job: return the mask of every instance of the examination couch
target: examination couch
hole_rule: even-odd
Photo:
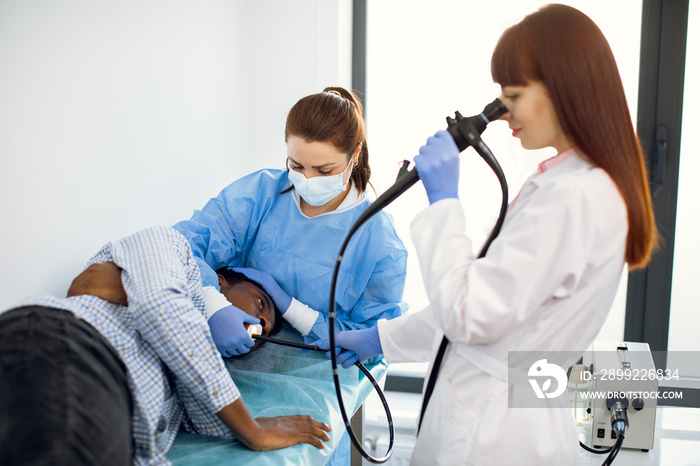
[[[337,402],[330,362],[322,352],[303,353],[298,349],[267,342],[256,351],[241,358],[233,358],[226,361],[227,367],[253,417],[306,414],[331,426],[330,441],[325,443],[325,447],[322,451],[306,443],[283,449],[265,452],[251,451],[236,441],[180,432],[167,455],[175,466],[276,465],[310,466],[326,464],[346,430]],[[348,369],[339,368],[344,403],[349,417],[355,412],[373,390],[371,382],[355,367]],[[300,334],[286,323],[275,338],[303,343]],[[375,379],[379,380],[385,375],[387,367],[384,361],[367,367]]]

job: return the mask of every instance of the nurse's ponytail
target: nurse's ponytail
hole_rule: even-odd
[[[303,98],[293,106],[288,115],[285,130],[285,142],[289,136],[295,136],[303,139],[308,142],[329,143],[342,152],[346,154],[349,162],[360,146],[360,152],[351,176],[358,190],[362,192],[366,189],[371,173],[368,157],[368,150],[362,104],[354,93],[341,87],[327,87],[323,92],[307,96]]]

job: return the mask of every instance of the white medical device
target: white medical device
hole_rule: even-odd
[[[659,377],[648,343],[595,341],[583,357],[584,370],[576,377],[589,378],[587,399],[591,420],[590,443],[597,448],[612,446],[616,441],[617,436],[612,426],[627,423],[622,448],[646,450],[653,449]]]

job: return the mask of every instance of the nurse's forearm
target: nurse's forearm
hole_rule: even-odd
[[[313,339],[322,339],[328,337],[328,316],[315,310],[293,298],[288,310],[282,315],[284,319],[302,334],[302,336],[309,336]],[[403,314],[402,302],[396,304],[388,304],[382,305],[387,309],[377,314],[371,319],[359,322],[349,320],[344,320],[336,318],[334,322],[335,331],[354,330],[358,330],[374,326],[380,318],[392,319],[396,314]]]
[[[229,428],[243,445],[253,450],[262,451],[273,450],[283,448],[301,443],[308,443],[320,449],[324,448],[322,441],[331,440],[327,434],[331,429],[325,424],[317,421],[310,416],[303,415],[293,416],[280,416],[272,418],[261,417],[256,419],[252,418],[243,401],[241,398],[226,406],[216,414]]]
[[[292,298],[292,301],[288,309],[283,314],[283,318],[288,322],[304,336],[308,334],[321,315],[319,312],[315,310],[294,298]]]

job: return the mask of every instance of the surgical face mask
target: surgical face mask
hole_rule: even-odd
[[[290,180],[301,197],[311,206],[321,206],[332,200],[345,190],[347,186],[347,181],[342,181],[349,169],[351,172],[352,160],[351,160],[344,171],[340,174],[329,176],[319,176],[307,178],[301,173],[292,169],[288,171]],[[350,176],[346,177],[349,181]]]

